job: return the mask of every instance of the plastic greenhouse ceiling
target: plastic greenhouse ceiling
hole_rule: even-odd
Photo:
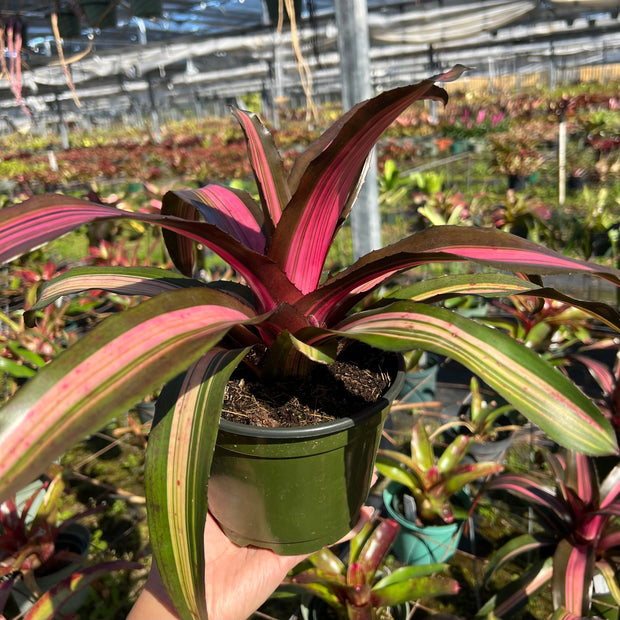
[[[116,111],[133,106],[146,108],[164,95],[171,101],[179,103],[200,100],[226,99],[257,91],[274,100],[303,92],[289,24],[278,34],[264,0],[124,0],[117,2],[106,0],[6,0],[0,18],[4,63],[0,91],[0,114],[15,119],[50,112],[63,105],[68,111],[77,108]],[[368,0],[368,16],[372,81],[375,90],[426,77],[432,71],[461,62],[483,76],[498,70],[526,71],[553,63],[559,66],[620,62],[620,0],[482,0],[478,2],[439,0],[391,3]],[[333,0],[304,0],[297,8],[298,51],[311,71],[314,94],[337,94],[340,89],[338,33]]]

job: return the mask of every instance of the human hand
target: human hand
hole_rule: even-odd
[[[205,586],[207,607],[211,620],[240,620],[249,616],[260,607],[280,584],[288,572],[309,555],[281,556],[270,550],[253,547],[241,547],[230,542],[209,512],[205,527]],[[175,620],[179,618],[165,590],[155,563],[153,563],[146,585],[126,620]],[[373,511],[371,507],[364,506],[358,523],[354,529],[339,542],[343,542],[353,537],[371,516]]]

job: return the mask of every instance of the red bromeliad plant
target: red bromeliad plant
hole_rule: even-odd
[[[325,548],[314,554],[307,560],[294,569],[285,582],[312,594],[322,600],[335,610],[339,618],[353,620],[373,620],[391,616],[388,609],[414,600],[458,593],[458,583],[453,579],[437,575],[447,564],[429,564],[421,566],[403,566],[388,574],[381,574],[386,559],[399,531],[399,524],[392,519],[382,520],[371,519],[351,541],[348,563],[343,562],[332,550]]]
[[[559,617],[586,617],[592,601],[591,586],[596,569],[602,574],[616,603],[620,605],[620,589],[617,584],[620,573],[620,465],[616,465],[600,484],[593,458],[569,450],[565,459],[551,454],[546,455],[549,471],[546,475],[504,473],[487,483],[486,491],[501,490],[525,500],[533,509],[541,528],[540,533],[520,535],[511,540],[494,553],[487,568],[487,578],[518,556],[538,552],[538,557],[526,573],[493,597],[480,611],[481,616],[493,612],[494,617],[507,617],[540,588],[551,582],[554,606]],[[560,613],[574,614],[564,616]]]
[[[140,564],[124,561],[103,562],[84,568],[85,556],[77,552],[75,534],[67,536],[68,527],[99,509],[93,508],[63,520],[59,519],[60,500],[66,489],[63,473],[57,464],[49,469],[50,480],[27,497],[23,506],[18,506],[15,498],[10,498],[0,504],[0,618],[4,618],[3,612],[9,595],[16,586],[23,593],[28,592],[37,599],[35,606],[28,616],[34,620],[57,617],[66,603],[95,580],[115,570],[125,570],[141,568]],[[50,591],[41,593],[37,579],[62,570],[71,563],[75,564],[75,571],[59,581]],[[35,511],[34,505],[40,493],[44,493],[40,505]]]
[[[413,292],[393,290],[390,297],[356,312],[356,305],[403,271],[428,263],[473,261],[521,274],[542,274],[582,270],[620,285],[620,271],[567,258],[540,246],[493,229],[434,227],[367,255],[342,272],[324,277],[324,264],[332,241],[348,214],[363,179],[368,155],[383,131],[413,102],[426,98],[447,101],[447,93],[434,83],[460,74],[458,70],[390,91],[354,107],[300,154],[288,176],[270,134],[255,115],[236,110],[235,115],[244,130],[261,203],[242,191],[211,184],[198,190],[166,193],[160,214],[135,213],[66,196],[46,195],[0,210],[0,261],[7,261],[87,223],[118,218],[163,226],[166,246],[180,273],[147,267],[87,267],[67,272],[42,288],[36,309],[60,297],[92,288],[152,297],[135,307],[111,316],[44,368],[0,410],[0,495],[6,496],[27,482],[72,442],[91,432],[185,370],[187,384],[201,387],[182,394],[171,421],[156,426],[151,435],[147,457],[147,493],[154,553],[180,615],[189,618],[204,618],[203,526],[207,510],[207,484],[225,386],[232,371],[253,348],[265,353],[263,377],[303,374],[312,363],[330,363],[337,343],[362,341],[384,350],[400,352],[420,348],[449,356],[465,365],[559,443],[589,453],[615,453],[618,447],[608,422],[590,400],[539,356],[504,334],[430,303],[445,297],[476,293],[494,295],[520,293],[552,297],[561,294],[539,287],[531,278],[491,274],[438,279]],[[195,242],[215,252],[236,270],[245,283],[208,283],[190,277],[194,272]],[[620,327],[620,314],[606,305],[574,301],[613,327]]]

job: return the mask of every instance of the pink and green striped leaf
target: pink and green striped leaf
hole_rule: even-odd
[[[605,279],[620,286],[620,270],[566,257],[519,237],[494,229],[452,226],[437,226],[414,234],[392,245],[362,257],[351,266],[328,280],[315,291],[305,296],[296,304],[299,310],[315,317],[319,324],[332,324],[343,316],[371,291],[399,272],[429,263],[470,261],[483,264],[506,271],[541,275],[580,272]],[[619,313],[612,308],[592,302],[581,302],[552,289],[539,289],[538,295],[574,304],[600,316],[606,322],[620,329]],[[490,288],[505,287],[508,295],[510,283],[490,278],[485,283],[484,276],[477,276],[483,280],[472,279],[471,291],[462,280],[458,286],[460,294],[479,292],[483,294]],[[432,291],[420,291],[424,299],[433,299]],[[454,281],[446,281],[447,290],[439,293],[449,293]],[[520,286],[529,288],[527,281],[523,280]],[[532,295],[532,291],[524,289],[523,294]]]
[[[151,267],[121,267],[94,266],[90,267],[78,267],[65,272],[59,276],[42,284],[37,291],[37,300],[30,310],[35,311],[45,307],[63,296],[77,294],[89,289],[103,290],[123,295],[135,295],[151,297],[167,291],[194,287],[205,288],[206,284],[202,281],[188,278],[173,271]]]
[[[614,308],[604,303],[578,299],[548,287],[540,287],[534,283],[519,277],[506,274],[491,273],[465,275],[447,276],[425,280],[404,288],[399,288],[385,297],[387,299],[397,299],[433,303],[445,299],[470,295],[476,295],[486,298],[504,297],[511,295],[522,295],[544,299],[552,299],[569,304],[574,308],[578,308],[585,311],[592,317],[600,320],[616,330],[620,330],[620,313]]]
[[[407,302],[397,302],[379,310],[363,312],[342,321],[331,333],[363,341],[384,350],[405,351],[419,348],[452,357],[482,379],[518,410],[562,446],[591,455],[617,453],[618,449],[616,438],[610,423],[592,402],[566,377],[534,352],[502,333],[445,309]],[[307,341],[316,347],[326,334],[317,329],[314,338],[310,336]],[[310,327],[306,335],[314,333]]]
[[[531,505],[542,507],[548,514],[548,518],[554,520],[550,525],[555,525],[558,532],[564,523],[570,523],[572,516],[566,501],[559,498],[550,490],[550,481],[537,478],[531,475],[506,473],[488,482],[485,488],[487,491],[498,490],[505,491],[521,498]]]
[[[415,85],[389,90],[370,100],[357,105],[322,140],[309,147],[308,157],[301,155],[291,175],[290,187],[295,189],[274,233],[268,254],[285,272],[294,285],[304,293],[314,290],[318,285],[328,251],[336,233],[346,217],[357,194],[368,155],[383,132],[406,108],[416,101],[423,99],[447,100],[447,94],[429,79]]]
[[[603,577],[616,604],[620,605],[620,583],[618,579],[617,571],[611,563],[604,559],[599,559],[596,564],[596,568]]]
[[[608,364],[604,362],[582,354],[573,354],[568,359],[568,364],[576,361],[584,365],[590,374],[598,384],[605,395],[612,395],[615,387],[616,381],[614,375],[610,369]]]
[[[93,432],[196,361],[225,335],[231,327],[256,321],[253,310],[232,297],[217,291],[193,288],[164,293],[118,315],[112,315],[42,369],[0,409],[0,449],[3,455],[0,465],[0,497],[5,498],[38,475],[54,459],[65,451],[68,445]]]
[[[158,410],[154,426],[149,439],[145,469],[145,481],[150,535],[159,542],[154,550],[157,565],[167,590],[179,614],[185,619],[206,619],[208,615],[205,605],[205,575],[204,530],[208,507],[208,482],[224,393],[228,378],[249,349],[228,350],[215,347],[191,366],[183,377],[178,377],[164,388],[157,405]]]
[[[555,608],[564,607],[568,612],[585,617],[588,613],[590,606],[590,591],[596,562],[594,545],[588,544],[578,544],[574,545],[565,538],[558,545],[553,558],[552,597]]]
[[[262,231],[263,217],[254,200],[244,191],[213,184],[194,190],[176,190],[167,192],[163,197],[161,213],[168,216],[174,216],[191,221],[197,220],[199,215],[207,222],[233,238],[247,248],[259,254],[265,253],[266,239]],[[194,252],[191,240],[184,236],[169,230],[164,230],[164,238],[168,250],[176,266],[187,275],[192,274]]]
[[[612,469],[602,482],[600,486],[601,508],[605,508],[617,500],[620,493],[620,463]]]
[[[272,135],[261,122],[257,115],[233,108],[233,113],[243,129],[246,139],[249,157],[256,180],[268,229],[268,237],[270,238],[281,217],[282,212],[288,203],[291,197],[281,156],[274,143]]]
[[[545,560],[534,562],[526,572],[503,588],[481,607],[477,614],[479,618],[488,617],[492,612],[494,618],[510,618],[512,613],[525,605],[531,596],[551,580],[553,571],[552,558],[550,557]]]
[[[81,569],[64,579],[42,595],[24,617],[29,620],[48,620],[62,615],[62,608],[81,592],[92,585],[95,581],[114,571],[124,571],[135,570],[143,568],[141,564],[122,560],[103,562],[91,567]]]
[[[184,236],[207,247],[216,253],[242,276],[255,294],[260,312],[272,310],[283,299],[293,304],[301,295],[276,264],[265,256],[250,249],[226,232],[211,224],[167,215],[134,213],[66,196],[54,195],[38,196],[16,205],[0,209],[0,263],[5,262],[61,236],[85,224],[114,219],[126,219],[156,225]]]
[[[594,460],[580,453],[573,451],[568,451],[566,459],[566,468],[564,478],[564,483],[573,490],[578,498],[586,505],[600,505],[598,476],[595,465]]]
[[[361,102],[352,108],[342,116],[334,123],[302,153],[296,159],[293,168],[290,173],[288,181],[291,191],[295,192],[298,186],[300,180],[305,174],[307,169],[317,157],[321,153],[331,144],[338,135],[344,125],[350,122],[351,118],[359,114],[359,109],[367,104],[367,102]],[[428,78],[425,83],[433,84],[436,82],[449,82],[458,79],[468,68],[458,64],[446,72]],[[446,94],[442,91],[442,95],[441,100],[445,102],[445,98]],[[421,98],[427,98],[422,95]]]
[[[461,295],[477,294],[486,297],[503,297],[520,293],[530,293],[540,288],[537,284],[513,275],[496,273],[477,273],[464,275],[445,275],[440,277],[425,279],[405,287],[397,287],[386,295],[383,299],[398,300],[407,300],[419,302],[434,302]]]

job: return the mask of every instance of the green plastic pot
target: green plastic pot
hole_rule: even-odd
[[[404,363],[399,355],[394,382],[378,403],[351,416],[314,426],[290,428],[259,428],[221,420],[209,483],[209,508],[227,536],[241,546],[252,545],[271,549],[281,555],[310,553],[339,540],[356,524],[369,492],[377,449],[384,421],[391,403],[400,391],[404,380]]]
[[[395,557],[405,564],[412,565],[424,565],[448,561],[454,554],[459,545],[462,534],[462,523],[454,522],[450,524],[440,525],[419,526],[405,517],[396,507],[396,501],[406,488],[398,482],[392,482],[384,489],[383,498],[385,508],[389,516],[397,521],[401,528],[392,548]]]

